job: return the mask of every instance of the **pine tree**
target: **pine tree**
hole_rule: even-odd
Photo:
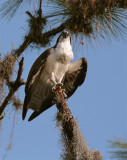
[[[111,158],[117,160],[126,160],[127,158],[127,140],[123,138],[116,138],[115,140],[111,140],[109,141],[110,145],[110,146],[112,149],[112,151],[108,152],[111,154]]]
[[[16,50],[12,46],[12,51],[3,58],[0,57],[0,109],[1,121],[4,117],[4,111],[8,104],[11,102],[14,107],[15,105],[15,110],[18,110],[22,108],[22,103],[18,96],[14,96],[17,90],[26,83],[22,80],[23,62],[23,57],[20,62],[18,59],[23,56],[22,55],[26,48],[27,48],[31,45],[36,45],[40,47],[45,47],[50,44],[53,38],[59,33],[65,29],[70,30],[72,34],[79,38],[82,44],[84,40],[97,40],[102,39],[106,40],[106,38],[114,39],[123,38],[126,33],[127,29],[126,24],[126,16],[127,0],[50,0],[46,2],[42,2],[42,0],[7,0],[1,5],[0,10],[1,16],[10,20],[17,12],[21,11],[24,5],[30,6],[31,4],[36,3],[38,7],[34,14],[29,11],[25,11],[28,16],[28,24],[29,28],[27,33],[24,37],[24,40],[21,44]],[[64,145],[64,149],[63,160],[71,159],[78,160],[101,160],[102,158],[99,152],[90,150],[87,145],[79,130],[77,122],[72,117],[71,113],[68,108],[66,112],[65,105],[59,106],[62,105],[58,101],[56,96],[56,103],[59,110],[57,114],[57,118],[58,124],[62,126],[61,133],[63,140]],[[12,82],[12,75],[14,71],[14,67],[17,60],[18,61],[19,67],[17,74],[16,80]],[[69,133],[74,132],[70,139],[68,132],[70,127],[67,125],[72,125],[72,129]],[[69,116],[69,121],[66,121],[65,116]],[[82,143],[82,150],[77,150]],[[47,9],[42,6],[46,3]],[[4,93],[6,89],[8,93]],[[65,101],[62,98],[61,101]],[[70,159],[68,156],[72,156]],[[76,149],[76,144],[78,144]]]

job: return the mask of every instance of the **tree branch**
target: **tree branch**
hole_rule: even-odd
[[[66,159],[73,160],[94,160],[102,160],[102,157],[99,151],[97,151],[89,149],[84,138],[81,133],[79,129],[79,127],[76,121],[72,115],[72,114],[65,100],[63,90],[62,92],[61,88],[56,88],[55,92],[54,90],[55,95],[55,99],[56,105],[58,109],[57,118],[58,125],[60,125],[62,138],[62,144],[64,144],[64,150],[63,148],[64,153],[62,155],[63,160],[68,160]]]
[[[66,24],[67,23],[62,23],[61,25],[49,31],[44,33],[43,35],[44,39],[46,37],[50,38],[50,37],[54,36],[65,29],[66,27],[65,28]]]
[[[31,42],[30,40],[30,36],[28,36],[30,35],[26,36],[24,41],[16,51],[15,49],[15,53],[18,58],[22,53],[28,46]]]
[[[11,88],[9,92],[4,101],[0,107],[0,114],[1,116],[8,103],[14,94],[18,89],[19,87],[25,84],[25,83],[21,78],[22,73],[23,69],[23,63],[24,59],[23,57],[19,63],[19,68],[16,80],[13,82],[14,81],[9,82],[9,85]]]
[[[50,38],[54,36],[65,29],[67,27],[65,27],[67,22],[62,23],[61,25],[51,30],[44,33],[42,33],[42,28],[43,30],[42,23],[43,20],[45,24],[45,19],[40,17],[41,12],[38,12],[39,16],[39,19],[34,16],[28,11],[26,13],[28,14],[31,20],[29,21],[30,25],[29,23],[30,28],[29,32],[27,36],[25,36],[24,42],[21,44],[19,48],[15,50],[15,53],[18,58],[26,48],[32,43],[39,44],[43,47],[44,47],[50,42]],[[31,22],[32,19],[32,24]],[[36,24],[37,26],[34,25]],[[39,21],[41,22],[38,22]]]
[[[42,15],[42,8],[41,10],[42,4],[42,0],[40,0],[40,3],[38,12],[40,19]]]

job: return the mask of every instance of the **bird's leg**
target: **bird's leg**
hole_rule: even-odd
[[[56,80],[54,73],[53,71],[51,77],[51,82],[52,82],[54,86],[53,85],[52,91],[54,92],[58,91],[59,92],[63,92],[65,98],[67,98],[67,95],[65,93],[65,89],[62,89],[63,85],[63,83],[61,83],[62,79],[58,80]]]
[[[52,72],[51,77],[51,81],[53,84],[54,85],[52,89],[54,89],[59,86],[62,87],[63,85],[61,82],[61,80],[57,80],[55,77],[54,72]],[[58,82],[58,83],[57,84],[57,82]]]
[[[56,79],[57,83],[56,86],[60,86],[63,87],[63,85],[62,81],[63,77],[59,78],[61,79]]]
[[[63,85],[63,83],[59,82],[55,85],[58,86],[62,87]]]
[[[56,83],[52,78],[51,81],[55,87]]]
[[[52,72],[51,77],[51,79],[50,79],[54,86],[58,83],[56,82],[54,72]]]

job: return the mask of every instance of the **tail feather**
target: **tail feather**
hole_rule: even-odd
[[[28,121],[31,121],[32,120],[42,113],[42,110],[41,112],[39,111],[35,111],[37,112],[33,112],[29,118]]]
[[[25,107],[23,106],[22,119],[24,120],[26,116],[27,112],[27,107]]]
[[[22,115],[22,119],[24,120],[26,116],[27,112],[28,108],[27,110],[28,103],[28,99],[25,97],[23,108]]]
[[[53,105],[52,101],[49,101],[48,104],[44,104],[46,105],[42,107],[41,105],[41,110],[37,111],[34,111],[29,118],[28,121],[30,121],[37,117],[38,116],[43,112],[49,108]]]

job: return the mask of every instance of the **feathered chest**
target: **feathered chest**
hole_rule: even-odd
[[[56,61],[60,61],[62,63],[69,63],[73,58],[73,53],[72,48],[69,42],[64,43],[66,42],[62,43],[59,43],[56,48],[54,48],[52,49],[52,53],[54,57],[56,60]]]

